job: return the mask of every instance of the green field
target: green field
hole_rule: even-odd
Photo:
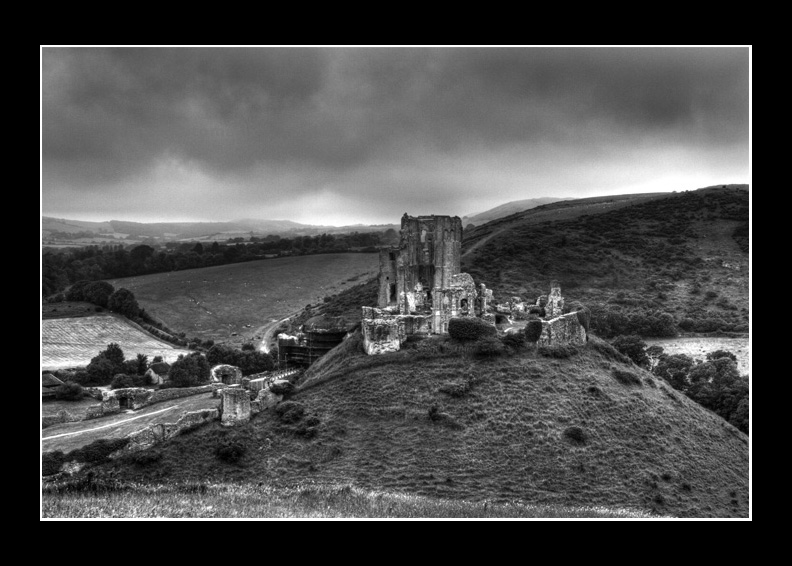
[[[719,350],[726,350],[736,355],[738,368],[741,375],[749,374],[751,361],[750,356],[750,338],[698,337],[677,337],[679,338],[655,339],[645,339],[648,346],[659,346],[663,348],[666,355],[685,354],[698,361],[706,361],[706,354]]]
[[[378,254],[348,253],[290,257],[171,272],[111,280],[114,287],[132,290],[141,306],[149,313],[177,332],[185,332],[188,336],[228,343],[242,343],[259,339],[261,327],[285,317],[303,308],[306,304],[321,301],[323,297],[334,294],[364,281],[378,272]]]
[[[183,349],[178,349],[167,343],[155,338],[124,318],[111,315],[104,314],[63,318],[44,318],[41,323],[41,370],[54,370],[86,366],[94,356],[105,349],[110,342],[118,343],[127,358],[133,358],[138,353],[146,354],[150,359],[157,355],[162,356],[165,361],[172,362],[181,354],[189,352]],[[42,309],[56,308],[45,304]]]

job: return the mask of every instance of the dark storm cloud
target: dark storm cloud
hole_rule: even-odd
[[[714,167],[748,151],[748,48],[587,49],[561,48],[381,48],[349,49],[276,48],[86,49],[44,48],[42,60],[42,148],[44,212],[89,191],[120,195],[136,189],[144,195],[172,186],[174,192],[188,198],[195,184],[192,215],[197,212],[210,185],[231,198],[270,204],[287,189],[292,200],[322,192],[338,196],[364,217],[376,207],[404,209],[403,201],[391,204],[393,190],[409,193],[412,205],[442,203],[449,195],[468,203],[492,178],[497,186],[546,184],[554,170],[590,159],[612,159],[613,167],[630,165],[622,156],[640,149],[705,158]],[[208,198],[202,216],[212,212]]]

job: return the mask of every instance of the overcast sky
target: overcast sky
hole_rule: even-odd
[[[463,215],[480,212],[508,201],[539,197],[580,197],[638,192],[685,190],[711,185],[749,182],[749,48],[42,48],[42,214],[82,220],[215,221],[248,218],[286,219],[315,224],[397,223],[402,213]]]

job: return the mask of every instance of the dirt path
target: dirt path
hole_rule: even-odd
[[[42,452],[60,450],[65,453],[84,446],[99,439],[122,438],[139,430],[155,424],[176,422],[181,414],[185,412],[216,408],[219,400],[210,393],[200,394],[167,401],[143,408],[133,413],[120,413],[95,419],[54,425],[45,429],[42,433],[41,446]]]
[[[271,343],[273,340],[274,333],[279,326],[297,314],[299,312],[295,312],[283,319],[271,322],[266,325],[260,327],[256,330],[255,335],[262,335],[262,339],[259,345],[259,350],[265,353],[269,353],[271,349]]]
[[[69,436],[88,433],[94,431],[111,427],[117,426],[139,419],[148,417],[152,415],[172,410],[179,407],[179,405],[172,406],[145,414],[136,416],[120,421],[107,424],[93,428],[80,430],[58,434],[50,436],[46,436],[42,438],[42,441]]]

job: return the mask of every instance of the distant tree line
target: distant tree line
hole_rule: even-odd
[[[354,251],[373,252],[381,245],[395,241],[396,233],[391,229],[387,231],[343,234],[326,234],[288,238],[272,235],[265,237],[235,238],[226,243],[168,243],[158,249],[148,245],[127,246],[116,244],[86,246],[61,251],[45,248],[42,257],[42,298],[64,290],[70,285],[82,280],[93,281],[250,261],[272,256],[338,253]]]

